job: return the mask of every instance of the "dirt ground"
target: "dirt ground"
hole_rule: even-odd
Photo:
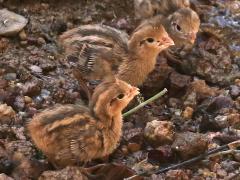
[[[240,179],[240,154],[238,150],[240,146],[231,147],[232,151],[227,153],[220,153],[196,162],[160,173],[156,173],[155,171],[192,158],[202,154],[207,151],[240,139],[240,1],[234,0],[229,1],[219,0],[192,0],[192,5],[201,18],[201,27],[195,44],[191,51],[178,56],[179,61],[173,62],[162,54],[160,55],[155,69],[141,88],[141,92],[145,98],[149,98],[166,87],[169,91],[166,95],[124,119],[122,140],[113,154],[106,158],[89,163],[88,171],[93,174],[105,174],[104,179],[122,179],[143,172],[148,172],[147,179]],[[112,0],[95,1],[91,0],[50,0],[41,1],[21,0],[1,0],[0,8],[5,8],[27,18],[29,22],[21,34],[11,37],[0,37],[0,174],[0,179],[86,179],[78,167],[68,167],[62,170],[55,170],[41,152],[35,148],[28,135],[25,126],[34,114],[57,103],[64,104],[82,102],[81,92],[77,80],[73,77],[69,64],[65,62],[57,43],[58,36],[66,30],[84,24],[103,23],[125,31],[130,34],[137,24],[134,15],[133,1],[124,0],[120,1]],[[142,179],[140,176],[134,179]]]

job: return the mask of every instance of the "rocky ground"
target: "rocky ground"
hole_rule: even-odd
[[[201,17],[201,28],[196,43],[191,51],[177,54],[177,61],[170,60],[163,55],[159,56],[156,68],[141,88],[143,94],[147,99],[167,86],[169,91],[166,95],[124,119],[123,135],[120,145],[110,157],[92,162],[86,170],[93,175],[106,174],[102,179],[122,179],[143,172],[148,172],[148,179],[240,179],[240,161],[239,144],[232,145],[217,154],[207,157],[203,160],[160,173],[154,171],[187,160],[202,154],[207,151],[240,139],[240,1],[234,0],[229,1],[225,0],[192,0],[193,7]],[[0,0],[0,6],[23,16],[29,20],[23,31],[11,37],[0,37],[0,174],[0,179],[87,179],[80,167],[68,167],[62,170],[56,170],[48,163],[43,154],[34,147],[25,128],[26,123],[39,111],[55,104],[78,103],[82,101],[78,82],[73,77],[69,65],[65,62],[57,45],[58,35],[68,29],[84,24],[100,22],[126,31],[130,33],[136,25],[133,8],[133,3],[129,1],[106,0],[97,2],[92,0],[78,1],[47,0],[43,1],[11,0]],[[134,179],[142,179],[140,176]]]

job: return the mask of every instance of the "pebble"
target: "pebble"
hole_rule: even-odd
[[[27,36],[24,30],[22,30],[19,34],[20,39],[23,41],[25,41],[27,38]]]
[[[4,79],[7,80],[11,80],[9,81],[16,80],[17,75],[15,74],[17,73],[8,73],[4,75]]]
[[[37,73],[41,74],[42,72],[42,70],[39,66],[33,65],[31,66],[30,67],[30,68],[33,73]]]
[[[128,155],[128,147],[125,145],[124,144],[121,148],[121,150],[124,155]]]
[[[28,41],[20,41],[20,43],[22,46],[26,46],[28,43]]]
[[[28,96],[24,96],[24,100],[26,104],[32,103],[32,98]]]
[[[46,44],[46,42],[44,38],[40,37],[37,39],[37,43],[40,45],[42,45]]]
[[[186,119],[191,119],[194,111],[193,108],[189,107],[186,107],[182,114],[182,117]]]
[[[133,153],[139,151],[141,149],[141,145],[136,143],[129,143],[128,146],[128,150]]]
[[[235,98],[236,97],[240,95],[240,86],[235,85],[231,85],[230,88],[230,92],[231,96]]]

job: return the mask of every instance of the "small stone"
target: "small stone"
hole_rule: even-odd
[[[11,81],[16,80],[17,75],[15,74],[17,73],[8,73],[4,75],[4,79],[7,80]]]
[[[203,153],[207,150],[208,146],[208,140],[206,136],[202,134],[198,133],[186,132],[182,133],[177,133],[176,136],[175,140],[172,145],[172,149],[182,158],[180,159],[186,160],[199,155]]]
[[[6,36],[15,35],[19,32],[27,25],[28,21],[26,18],[22,16],[10,11],[6,9],[1,9],[0,12],[0,22],[2,22],[2,25],[0,27],[0,35]]]
[[[230,93],[233,98],[235,98],[240,95],[240,86],[235,85],[231,85],[230,88]]]
[[[46,42],[44,38],[40,37],[37,39],[37,43],[40,45],[42,45],[46,44]]]
[[[128,147],[125,145],[124,144],[121,148],[121,150],[124,155],[128,155]]]
[[[28,96],[24,96],[25,103],[27,104],[32,103],[32,98]]]
[[[0,124],[11,124],[13,121],[14,123],[14,121],[16,114],[14,110],[13,110],[11,106],[9,106],[6,104],[0,104]]]
[[[48,99],[50,95],[50,92],[48,90],[44,89],[42,89],[41,92],[41,97],[45,99]]]
[[[27,36],[24,30],[22,30],[19,34],[20,39],[23,41],[25,41],[27,38]]]
[[[191,119],[194,111],[193,108],[189,107],[186,107],[182,114],[182,117],[186,119]]]
[[[171,143],[173,141],[174,135],[174,127],[172,122],[164,121],[153,120],[153,121],[147,123],[147,124],[144,130],[144,136],[153,146],[157,146]]]
[[[180,100],[176,98],[169,98],[168,103],[169,106],[173,108],[179,108],[181,104]]]
[[[141,145],[136,143],[129,143],[128,146],[128,150],[132,152],[133,153],[139,151],[141,149]]]
[[[14,105],[17,109],[18,107],[18,110],[23,111],[24,107],[25,107],[25,103],[24,98],[23,96],[17,96],[15,99]]]
[[[235,79],[234,83],[236,84],[234,85],[240,86],[240,79]]]
[[[31,66],[30,67],[31,71],[34,73],[41,74],[42,72],[42,70],[39,66],[33,65]]]
[[[28,41],[20,41],[20,43],[22,46],[26,46],[28,43]]]
[[[214,125],[219,128],[225,128],[229,126],[228,117],[224,115],[217,115],[214,119],[214,121],[212,121],[213,125]]]

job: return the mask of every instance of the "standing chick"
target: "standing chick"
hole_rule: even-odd
[[[116,74],[118,78],[123,80],[132,85],[137,86],[142,84],[149,73],[154,69],[157,55],[162,51],[175,43],[172,40],[168,35],[161,23],[155,23],[154,25],[146,23],[141,28],[137,28],[129,38],[126,33],[104,25],[84,25],[66,32],[60,36],[60,43],[64,49],[68,61],[77,67],[83,78],[90,80],[102,79],[106,76]]]
[[[100,158],[110,154],[116,148],[121,136],[122,120],[122,116],[121,112],[138,93],[138,89],[118,79],[116,79],[109,81],[105,81],[96,87],[91,100],[89,107],[87,107],[76,105],[60,105],[46,110],[36,115],[28,125],[28,130],[33,141],[36,145],[48,158],[56,167],[63,167],[76,164],[80,162],[87,162],[93,159]]]

